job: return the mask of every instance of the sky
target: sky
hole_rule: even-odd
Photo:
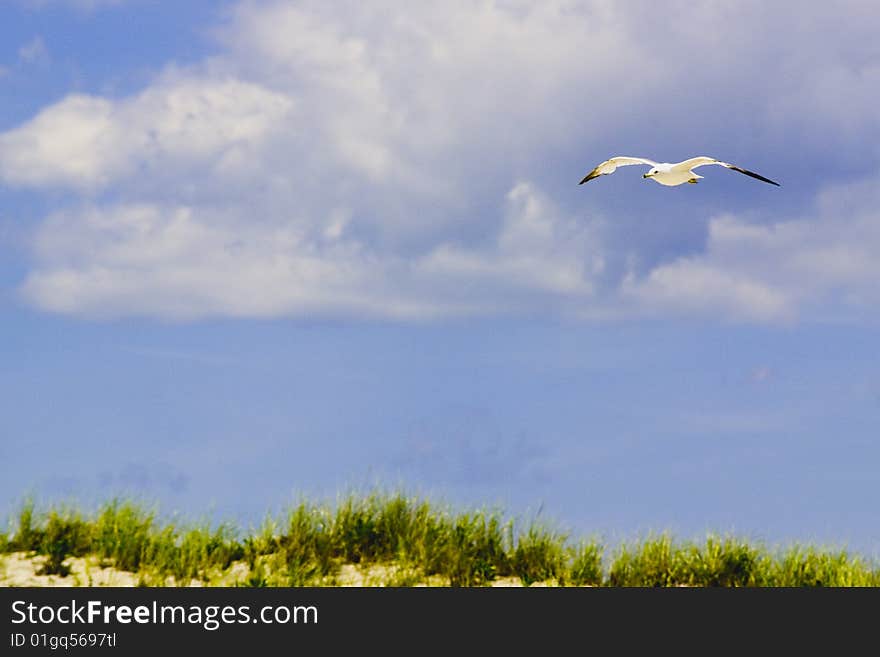
[[[10,517],[24,498],[94,504],[119,494],[156,503],[163,512],[255,523],[304,496],[317,501],[383,487],[463,508],[495,508],[524,522],[538,519],[571,534],[615,542],[666,530],[685,540],[723,532],[770,544],[817,543],[880,557],[880,348],[880,91],[880,8],[874,1],[705,3],[591,0],[406,2],[62,0],[1,0],[0,13],[0,499]],[[702,167],[700,184],[668,188],[641,178],[642,167],[628,167],[579,187],[584,173],[614,154],[671,162],[706,154],[781,182],[777,188],[720,167]]]

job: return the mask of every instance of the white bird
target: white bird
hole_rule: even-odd
[[[602,162],[585,176],[578,184],[582,184],[597,177],[613,173],[618,167],[641,164],[651,166],[650,170],[643,174],[643,178],[650,178],[660,184],[667,186],[676,186],[685,183],[696,184],[702,177],[691,170],[704,165],[719,165],[739,172],[767,183],[780,186],[778,183],[756,173],[710,157],[702,156],[689,159],[676,163],[660,163],[644,158],[617,156]]]

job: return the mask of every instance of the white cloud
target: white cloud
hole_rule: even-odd
[[[420,271],[441,280],[453,281],[465,291],[491,284],[491,289],[479,301],[487,307],[492,305],[492,299],[500,300],[502,292],[518,294],[525,308],[536,303],[534,292],[564,299],[569,303],[573,300],[587,301],[594,293],[593,279],[602,273],[603,264],[598,226],[585,227],[572,219],[560,216],[559,211],[529,183],[520,182],[507,195],[507,212],[493,244],[478,248],[441,244],[420,261]]]
[[[83,314],[88,316],[155,315],[177,320],[208,316],[353,315],[414,319],[464,314],[527,311],[541,292],[583,299],[591,294],[590,276],[602,266],[597,256],[584,255],[595,249],[589,232],[558,216],[528,184],[520,184],[510,192],[505,223],[491,256],[441,245],[424,258],[411,260],[381,252],[335,231],[320,233],[307,221],[291,220],[280,225],[257,221],[245,231],[240,225],[247,208],[219,209],[133,205],[86,209],[52,215],[36,235],[35,249],[40,265],[26,280],[22,293],[38,306],[57,312]]]
[[[49,108],[20,128],[0,135],[0,172],[9,183],[41,185],[76,183],[87,185],[100,182],[102,172],[113,167],[117,159],[103,155],[100,143],[113,128],[110,120],[111,104],[106,100],[81,96],[69,96],[62,102]]]
[[[705,262],[700,258],[686,259],[658,267],[650,272],[646,279],[637,282],[627,281],[623,288],[624,294],[634,297],[640,307],[662,314],[676,313],[710,315],[718,311],[735,319],[766,321],[789,318],[792,310],[785,295],[767,285],[759,278],[738,272],[732,272]]]
[[[645,279],[630,278],[624,285],[624,294],[637,300],[639,304],[656,312],[683,311],[704,314],[718,313],[734,320],[790,321],[807,310],[827,319],[865,315],[880,306],[880,288],[875,284],[880,277],[880,261],[876,257],[880,244],[880,176],[873,176],[863,181],[830,187],[823,190],[815,209],[802,218],[769,225],[759,225],[731,216],[717,217],[710,222],[706,252],[655,267]]]
[[[69,207],[50,216],[36,233],[35,261],[23,291],[39,307],[72,314],[185,317],[338,314],[417,318],[482,312],[560,312],[590,317],[640,313],[696,313],[747,321],[788,321],[829,303],[859,312],[880,302],[873,291],[876,205],[833,190],[785,217],[759,210],[711,219],[704,248],[657,253],[643,234],[621,232],[628,203],[575,187],[583,168],[617,151],[656,157],[664,147],[702,152],[723,144],[730,162],[745,150],[776,161],[773,170],[803,165],[791,145],[821,144],[840,133],[855,141],[878,128],[872,93],[879,60],[872,50],[848,38],[836,58],[818,56],[812,47],[823,19],[842,15],[837,9],[806,8],[795,18],[777,5],[667,3],[661,22],[651,2],[567,1],[329,4],[325,2],[239,2],[218,37],[222,53],[186,68],[170,67],[143,91],[123,99],[73,94],[45,108],[31,120],[0,135],[0,178],[9,185],[67,189],[74,198]],[[682,223],[653,219],[670,244],[683,234]],[[850,36],[863,33],[872,16],[855,0],[846,8],[863,19]],[[680,190],[666,190],[653,213],[664,215]],[[853,158],[832,149],[827,163],[834,167]],[[874,164],[869,144],[859,172]],[[828,102],[828,93],[846,94],[847,103]],[[836,128],[813,138],[822,121]],[[749,168],[767,170],[753,156]]]
[[[94,191],[123,179],[147,175],[162,178],[201,167],[218,176],[236,167],[254,145],[263,139],[284,120],[292,105],[286,97],[252,84],[232,79],[189,79],[170,76],[136,97],[117,102],[86,95],[72,95],[44,110],[29,122],[0,136],[0,175],[11,183],[36,186],[62,185]]]
[[[186,319],[210,315],[259,316],[329,312],[350,306],[369,312],[370,299],[358,295],[359,288],[380,272],[371,272],[348,244],[321,246],[307,241],[294,227],[256,226],[245,232],[224,211],[196,211],[186,207],[120,206],[52,216],[42,228],[37,239],[38,256],[52,265],[29,276],[23,292],[40,306],[59,312],[72,312],[98,316],[140,314]]]

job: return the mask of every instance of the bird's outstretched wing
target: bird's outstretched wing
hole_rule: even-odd
[[[601,163],[586,175],[578,184],[582,184],[599,176],[611,174],[620,166],[625,166],[641,164],[652,166],[658,164],[650,159],[622,156],[616,156]]]
[[[773,185],[780,186],[780,184],[761,175],[743,168],[705,156],[700,156],[677,163],[672,167],[672,171],[689,171],[695,168],[706,165],[719,165],[739,172],[754,178]]]

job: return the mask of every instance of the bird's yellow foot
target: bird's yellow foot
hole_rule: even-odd
[[[697,184],[698,180],[695,178],[693,178],[687,181],[689,182],[687,183],[692,184]]]

